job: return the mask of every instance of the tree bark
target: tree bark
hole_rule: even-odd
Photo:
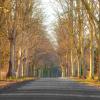
[[[61,66],[62,72],[62,77],[66,77],[66,70],[65,66]]]
[[[94,28],[93,30],[94,26],[93,28],[91,23],[90,21],[91,30],[90,33],[91,31],[90,38],[90,79],[94,79],[94,53],[93,40],[93,36]]]
[[[10,77],[15,76],[15,44],[14,40],[10,40],[10,55],[9,64],[8,75],[6,76]]]

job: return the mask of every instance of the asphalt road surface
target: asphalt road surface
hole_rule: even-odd
[[[4,91],[0,92],[0,100],[100,100],[100,88],[95,87],[91,86],[89,86],[75,82],[69,79],[55,78],[41,78],[41,79],[33,81],[28,82],[23,84],[11,87]]]

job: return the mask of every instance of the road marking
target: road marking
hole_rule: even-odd
[[[68,97],[66,96],[71,97],[82,97],[87,98],[85,97],[96,98],[100,98],[100,96],[98,95],[89,95],[75,94],[59,94],[55,93],[57,94],[49,93],[17,93],[11,94],[13,93],[9,93],[7,94],[0,94],[0,96],[63,96]]]

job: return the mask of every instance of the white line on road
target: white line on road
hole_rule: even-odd
[[[86,97],[95,98],[100,98],[100,96],[98,95],[89,95],[75,94],[59,94],[55,93],[57,94],[47,93],[15,93],[13,94],[10,93],[6,94],[0,94],[0,96],[63,96],[68,97],[66,96],[71,97],[81,97],[88,98]]]

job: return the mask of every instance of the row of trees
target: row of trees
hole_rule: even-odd
[[[41,8],[38,0],[0,0],[0,78],[13,77],[11,76],[18,77],[23,77],[32,76],[36,74],[36,70],[40,67],[46,66],[50,66],[49,62],[54,63],[55,59],[54,61],[53,58],[56,59],[55,51],[54,51],[52,46],[51,44],[45,35],[46,32],[44,30],[43,20],[43,16]],[[54,55],[55,55],[55,57],[53,57]]]
[[[63,77],[68,76],[73,76],[84,77],[84,78],[88,77],[92,79],[94,79],[95,76],[97,76],[100,81],[100,11],[100,1],[98,0],[56,0],[56,3],[57,1],[60,8],[60,11],[59,8],[54,9],[58,18],[58,21],[56,25],[55,26],[55,30],[57,34],[58,46],[58,53],[59,57],[60,65],[62,69],[62,75]]]

